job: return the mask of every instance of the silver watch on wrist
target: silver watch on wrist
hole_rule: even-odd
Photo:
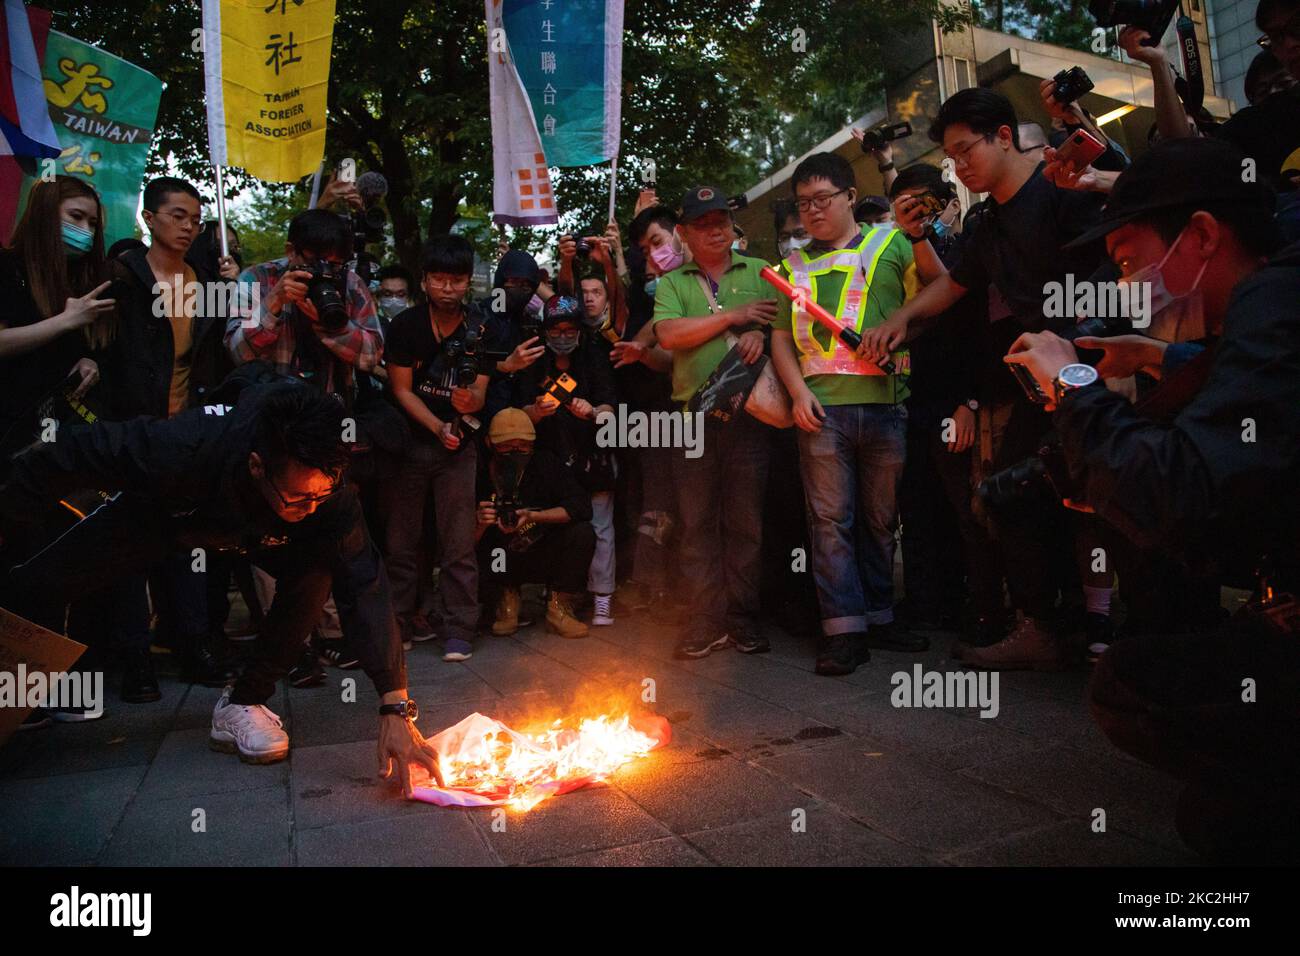
[[[1080,363],[1074,363],[1065,366],[1059,370],[1053,381],[1055,401],[1058,405],[1067,393],[1095,383],[1100,379],[1094,367]]]

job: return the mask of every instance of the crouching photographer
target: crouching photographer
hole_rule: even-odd
[[[1135,636],[1103,654],[1090,686],[1090,707],[1115,745],[1187,781],[1178,809],[1178,827],[1187,843],[1211,858],[1290,861],[1300,858],[1300,655],[1300,615],[1291,595],[1300,584],[1300,464],[1300,246],[1293,245],[1267,260],[1275,228],[1269,189],[1242,179],[1242,156],[1229,144],[1200,138],[1161,143],[1119,176],[1100,225],[1081,240],[1104,235],[1109,255],[1128,281],[1150,283],[1153,325],[1178,326],[1177,339],[1202,339],[1207,349],[1174,372],[1167,366],[1184,349],[1164,348],[1162,389],[1178,387],[1186,397],[1168,423],[1159,421],[1100,384],[1096,369],[1080,364],[1076,346],[1048,332],[1022,335],[1005,360],[1025,367],[1049,397],[1069,493],[1137,546],[1157,548],[1196,568],[1211,568],[1222,583],[1238,584],[1255,577],[1256,599],[1216,633],[1176,638]],[[1108,362],[1152,366],[1158,345],[1105,343]]]
[[[584,589],[597,542],[591,522],[591,497],[557,455],[536,446],[536,431],[527,414],[518,408],[505,408],[492,419],[486,444],[490,451],[485,475],[481,473],[477,517],[478,557],[485,579],[501,589],[492,630],[497,635],[512,635],[520,626],[520,584],[544,583],[551,591],[546,612],[547,631],[568,638],[587,637],[588,627],[573,615],[573,598]]]

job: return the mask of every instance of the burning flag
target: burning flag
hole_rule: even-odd
[[[412,766],[413,798],[443,806],[506,806],[526,811],[552,796],[604,781],[622,766],[671,741],[671,729],[666,719],[655,715],[629,715],[555,720],[549,727],[532,733],[515,731],[502,722],[476,712],[427,741],[438,751],[445,788],[437,787],[423,768]]]

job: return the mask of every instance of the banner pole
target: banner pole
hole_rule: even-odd
[[[225,205],[223,169],[221,165],[215,165],[217,198],[217,205],[221,256],[224,258],[229,256]]]
[[[324,166],[323,160],[321,165],[317,168],[313,175],[311,194],[308,209],[314,209],[319,198],[321,177]]]
[[[617,153],[611,159],[611,173],[609,203],[609,212],[608,221],[611,222],[615,221],[616,192],[616,178],[617,160],[618,158]]]

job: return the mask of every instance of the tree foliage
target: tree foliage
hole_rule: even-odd
[[[626,223],[648,162],[654,162],[659,195],[671,200],[702,181],[736,192],[786,163],[870,108],[880,93],[879,64],[893,39],[937,16],[949,26],[964,12],[932,0],[897,3],[880,0],[702,0],[650,3],[632,1],[625,10],[622,146],[618,175],[619,219]],[[333,164],[347,156],[386,175],[390,189],[386,202],[397,256],[413,266],[423,237],[450,229],[465,212],[490,210],[492,169],[483,0],[337,0],[329,93],[327,160]],[[54,13],[54,26],[147,68],[165,82],[151,160],[153,173],[172,166],[212,191],[206,147],[199,3],[188,0],[43,0]],[[561,169],[554,180],[565,227],[591,229],[606,219],[609,185],[607,168]],[[306,203],[306,186],[272,186],[248,208],[270,228]],[[254,185],[242,171],[230,171],[227,191],[232,196]],[[540,239],[536,231],[520,231],[515,243]],[[244,230],[263,228],[246,214],[240,217]],[[490,247],[491,233],[480,228],[477,238]]]

